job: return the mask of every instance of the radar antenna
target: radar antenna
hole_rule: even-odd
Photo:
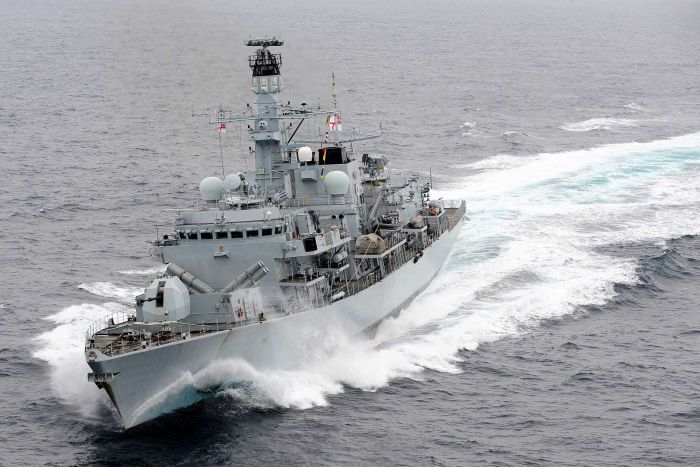
[[[249,39],[244,41],[244,45],[249,46],[266,48],[272,46],[282,46],[284,43],[284,41],[273,36],[272,38],[267,38]]]
[[[285,42],[275,37],[270,38],[266,38],[250,39],[245,41],[244,45],[252,47],[260,47],[254,55],[249,56],[249,65],[253,72],[253,76],[266,76],[279,75],[282,62],[281,54],[273,54],[267,49],[272,46],[282,46]]]

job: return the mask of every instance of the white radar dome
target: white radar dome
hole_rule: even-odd
[[[220,178],[216,177],[205,177],[201,182],[199,188],[200,192],[202,196],[205,201],[216,201],[220,199],[223,193],[224,189],[224,182]]]
[[[327,193],[331,195],[345,195],[348,190],[350,181],[348,176],[344,172],[338,171],[332,171],[325,175],[324,182],[325,188]]]
[[[310,147],[306,146],[299,148],[297,153],[299,162],[311,162],[312,160],[312,151]]]
[[[233,174],[228,174],[225,178],[223,182],[224,188],[229,191],[234,191],[239,188],[241,184],[241,180],[239,174],[235,173]]]

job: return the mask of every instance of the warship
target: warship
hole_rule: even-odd
[[[317,336],[338,333],[355,338],[371,338],[378,325],[388,317],[395,316],[436,277],[457,239],[465,217],[464,200],[430,200],[431,178],[425,175],[392,173],[388,158],[380,153],[355,153],[354,143],[369,138],[343,133],[333,78],[332,86],[333,106],[326,109],[282,102],[281,55],[270,48],[284,45],[277,37],[247,40],[244,45],[257,48],[249,59],[256,102],[238,113],[220,111],[210,121],[222,133],[228,124],[246,125],[255,169],[204,178],[199,185],[200,198],[192,208],[173,208],[174,223],[157,233],[149,254],[168,267],[136,297],[133,308],[109,315],[91,324],[86,332],[85,357],[91,370],[87,379],[106,391],[127,429],[197,401],[177,394],[185,383],[216,361],[239,358],[258,368],[290,368],[304,361]],[[294,139],[301,124],[314,119],[326,122],[321,131],[306,140]]]

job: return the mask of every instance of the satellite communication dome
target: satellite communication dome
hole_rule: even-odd
[[[222,194],[224,190],[224,182],[220,178],[216,177],[205,177],[201,182],[199,188],[201,194],[204,200],[208,202],[216,201],[220,199]]]
[[[241,183],[241,179],[238,173],[228,174],[225,178],[223,182],[224,188],[228,191],[235,191],[240,187]]]
[[[348,190],[350,181],[348,176],[343,172],[335,170],[337,171],[332,171],[325,175],[324,182],[325,188],[327,193],[333,196],[340,195],[345,195]]]
[[[297,152],[299,162],[311,162],[313,154],[311,148],[307,146],[306,146],[299,148]]]

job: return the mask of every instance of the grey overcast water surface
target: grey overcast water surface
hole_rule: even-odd
[[[0,465],[439,464],[652,465],[700,462],[700,1],[357,1],[335,2],[37,1],[0,3]],[[146,241],[155,238],[155,225],[169,222],[167,208],[192,205],[200,178],[219,173],[219,140],[205,117],[191,117],[222,104],[236,109],[252,101],[244,38],[265,33],[283,36],[285,100],[313,103],[330,100],[330,73],[335,73],[345,129],[384,130],[383,140],[356,148],[390,154],[396,170],[432,172],[439,196],[465,196],[470,218],[442,275],[400,318],[387,324],[373,342],[344,343],[307,365],[284,372],[262,372],[233,361],[221,375],[209,399],[126,433],[103,395],[86,382],[82,335],[89,321],[127,304],[154,273]],[[239,133],[230,130],[222,142],[229,169],[241,163]]]

